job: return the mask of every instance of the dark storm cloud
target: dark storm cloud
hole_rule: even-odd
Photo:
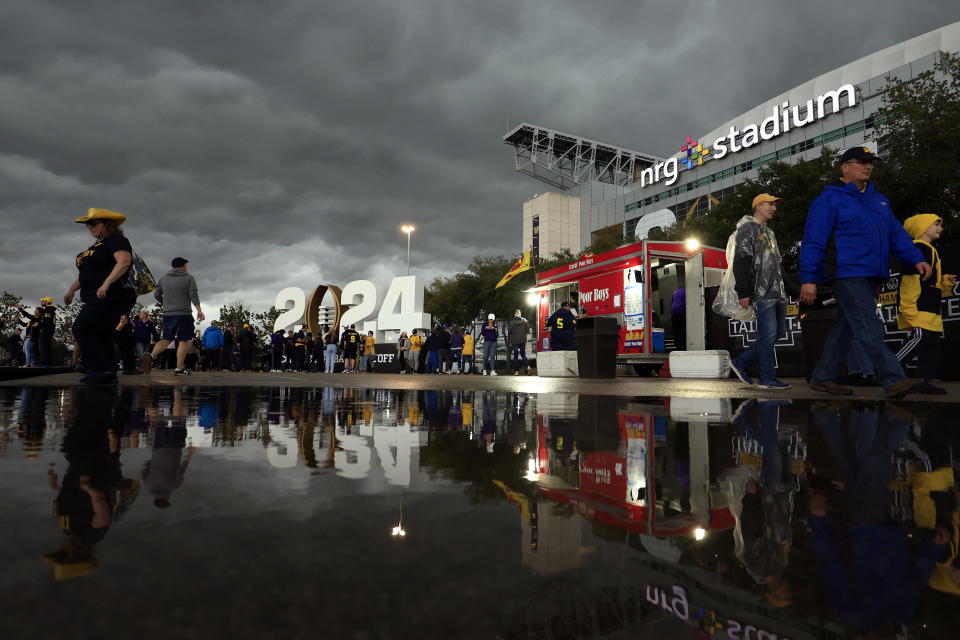
[[[72,256],[87,244],[86,230],[68,222],[95,205],[128,213],[127,234],[159,275],[173,255],[188,255],[209,309],[236,298],[263,309],[281,287],[367,278],[379,283],[406,269],[401,223],[415,223],[413,264],[427,279],[464,268],[474,255],[518,252],[521,202],[545,187],[513,171],[511,150],[500,142],[508,123],[525,120],[661,155],[673,153],[681,136],[701,134],[782,91],[866,54],[959,19],[960,8],[946,1],[909,6],[893,1],[864,4],[739,2],[647,3],[512,2],[452,3],[448,2],[237,2],[223,3],[7,2],[0,30],[0,209],[6,221],[0,263],[2,287],[35,299],[62,292],[73,277]]]

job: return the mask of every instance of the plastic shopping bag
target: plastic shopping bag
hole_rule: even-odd
[[[739,297],[735,289],[736,280],[733,271],[733,262],[736,251],[736,242],[737,230],[729,235],[726,250],[727,269],[722,277],[717,297],[714,301],[712,306],[713,312],[741,321],[755,321],[755,314],[751,305],[744,309],[739,303]],[[746,221],[753,218],[746,216],[737,224],[737,229]]]

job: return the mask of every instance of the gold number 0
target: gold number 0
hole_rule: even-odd
[[[319,311],[320,305],[325,295],[329,291],[333,299],[335,312],[334,317],[333,326],[339,328],[341,318],[344,312],[348,309],[350,305],[341,305],[341,298],[342,288],[332,285],[318,285],[311,294],[306,305],[307,312],[306,317],[306,323],[309,331],[316,336],[320,334],[319,315]]]

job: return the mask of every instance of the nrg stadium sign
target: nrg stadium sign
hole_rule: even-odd
[[[673,157],[645,169],[640,174],[640,188],[666,180],[665,185],[670,186],[676,182],[682,164],[686,170],[701,165],[705,159],[720,159],[731,153],[736,153],[764,141],[773,139],[794,129],[806,126],[842,109],[856,105],[856,88],[851,84],[844,84],[837,89],[807,100],[805,105],[791,105],[788,101],[773,105],[770,116],[758,124],[749,124],[741,131],[732,125],[727,135],[717,138],[710,149],[688,136],[687,143],[681,149],[681,157]],[[828,112],[826,108],[829,103],[832,110]]]

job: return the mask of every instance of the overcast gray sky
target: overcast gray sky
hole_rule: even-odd
[[[143,2],[0,0],[0,212],[4,221],[0,250],[0,286],[34,303],[46,294],[58,300],[75,277],[74,256],[90,243],[86,229],[71,222],[93,205],[127,213],[126,234],[158,277],[177,254],[189,259],[208,313],[235,299],[263,311],[281,288],[371,279],[384,291],[390,276],[406,273],[404,223],[414,224],[412,265],[427,280],[464,269],[474,256],[519,252],[521,202],[547,187],[514,171],[512,149],[500,141],[509,123],[528,121],[660,155],[673,154],[682,135],[703,133],[784,90],[864,55],[960,19],[960,3],[884,1],[838,3],[829,1],[567,2],[500,0],[466,3],[446,0],[356,1],[260,0]]]

